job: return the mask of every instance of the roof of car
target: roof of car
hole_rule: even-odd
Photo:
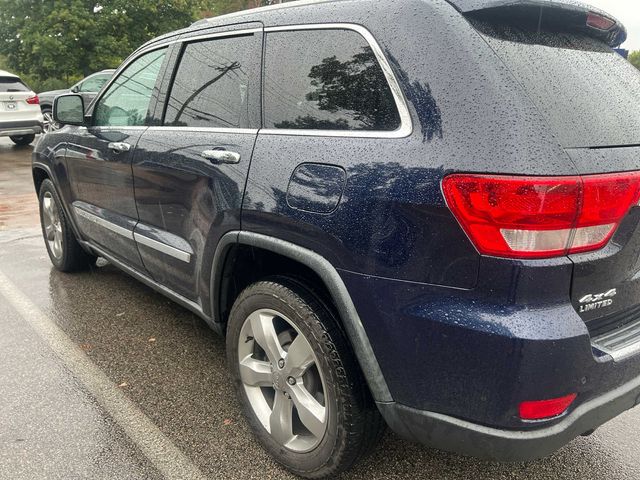
[[[0,70],[0,76],[7,77],[12,77],[19,78],[18,76],[12,73],[2,70]]]

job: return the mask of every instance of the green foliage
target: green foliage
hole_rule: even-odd
[[[640,70],[640,50],[638,51],[631,52],[628,58],[631,63],[638,69]]]
[[[159,35],[188,26],[197,19],[270,3],[280,3],[273,0],[174,0],[170,2],[153,0],[33,0],[0,0],[0,66],[19,74],[37,91],[68,87],[79,79],[98,70],[117,67],[132,51],[147,41]]]

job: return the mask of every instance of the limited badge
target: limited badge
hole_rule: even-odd
[[[586,295],[579,300],[580,306],[580,313],[594,310],[609,306],[613,304],[613,299],[611,299],[617,295],[617,289],[612,289],[606,292],[595,294],[590,294]]]

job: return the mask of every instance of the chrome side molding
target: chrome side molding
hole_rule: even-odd
[[[192,254],[141,234],[125,228],[87,211],[74,205],[74,211],[78,216],[83,218],[110,231],[122,236],[139,244],[151,248],[164,254],[177,259],[186,263],[190,263]]]

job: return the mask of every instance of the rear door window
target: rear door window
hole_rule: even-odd
[[[256,44],[256,35],[250,35],[211,39],[187,44],[184,49],[167,102],[164,125],[173,126],[220,128],[250,128],[251,122],[250,95],[259,95],[260,66],[259,49]]]
[[[554,31],[537,31],[510,24],[492,24],[476,21],[475,26],[506,65],[548,123],[560,144],[567,148],[635,145],[640,143],[640,73],[618,54],[601,41],[581,33]]]
[[[19,78],[13,77],[0,77],[0,92],[4,92],[8,93],[13,92],[30,92],[30,90]]]
[[[386,77],[370,45],[358,32],[349,30],[328,29],[324,30],[299,30],[268,33],[266,43],[264,97],[265,128],[278,129],[348,130],[393,131],[400,127],[401,121],[396,103]]]

